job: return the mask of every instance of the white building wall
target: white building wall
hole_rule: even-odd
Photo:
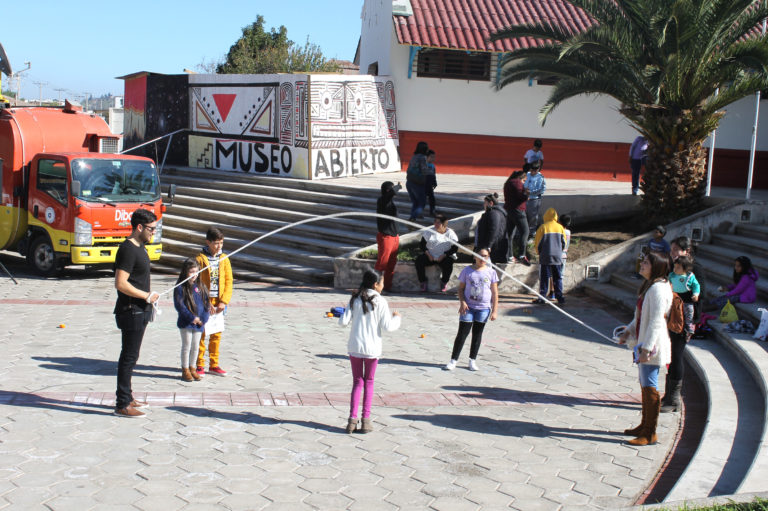
[[[715,149],[721,148],[743,150],[750,150],[751,146],[752,129],[754,122],[756,100],[754,95],[742,99],[726,107],[726,115],[721,121],[716,134]],[[760,108],[761,117],[758,124],[757,151],[768,150],[768,101],[761,101]],[[709,139],[705,144],[710,144]]]
[[[362,10],[361,19],[360,74],[367,74],[369,65],[378,61],[378,75],[391,75],[390,58],[390,48],[395,37],[392,14],[392,0],[365,0]],[[407,61],[407,50],[406,48],[406,63]]]
[[[586,140],[609,142],[630,142],[638,135],[617,112],[616,102],[609,98],[586,96],[568,100],[552,113],[543,127],[538,120],[539,111],[553,87],[534,84],[529,87],[527,82],[512,84],[497,92],[490,81],[474,81],[417,77],[415,69],[409,80],[408,75],[409,47],[397,43],[393,36],[390,74],[395,80],[399,130],[439,132],[497,136]]]
[[[378,61],[380,74],[392,75],[395,85],[398,125],[401,131],[436,132],[496,136],[541,138],[629,143],[637,134],[618,112],[618,105],[615,100],[602,96],[582,96],[566,100],[549,117],[544,127],[538,121],[539,111],[551,92],[551,87],[523,82],[510,85],[497,92],[490,82],[427,78],[418,78],[415,69],[408,79],[409,47],[398,43],[391,16],[391,0],[366,0],[362,12],[360,67],[361,73],[366,72],[369,64]],[[746,150],[750,149],[755,100],[753,95],[730,105],[717,133],[716,148]],[[765,118],[762,130],[758,129],[758,150],[768,150],[768,101],[764,101],[762,112]]]

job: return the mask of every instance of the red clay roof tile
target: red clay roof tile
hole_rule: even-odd
[[[556,24],[571,32],[579,32],[591,25],[591,20],[583,11],[562,0],[411,0],[413,16],[394,15],[393,20],[399,43],[407,45],[480,51],[506,52],[514,49],[531,47],[536,44],[531,38],[524,38],[488,43],[488,37],[494,32],[513,24],[544,21]]]

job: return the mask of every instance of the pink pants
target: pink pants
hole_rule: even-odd
[[[353,386],[351,394],[350,407],[350,418],[357,418],[358,414],[358,405],[360,398],[360,394],[363,393],[363,407],[362,418],[370,418],[372,398],[373,398],[375,372],[378,364],[378,359],[359,358],[350,356],[353,380]]]

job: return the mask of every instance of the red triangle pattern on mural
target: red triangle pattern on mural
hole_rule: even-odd
[[[214,101],[221,116],[222,120],[221,122],[225,122],[235,100],[237,94],[212,94]]]

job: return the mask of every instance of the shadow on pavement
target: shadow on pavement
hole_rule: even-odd
[[[82,403],[74,403],[67,401],[46,397],[31,393],[25,393],[21,392],[0,390],[0,404],[21,407],[46,409],[84,414],[112,415],[114,410],[114,406]]]
[[[334,433],[346,433],[344,428],[331,426],[321,423],[310,421],[281,419],[281,420],[268,417],[264,417],[251,412],[227,412],[204,408],[180,406],[171,406],[166,409],[182,413],[187,415],[199,417],[204,417],[256,425],[292,424],[312,429],[321,430]]]
[[[499,420],[487,417],[467,415],[443,414],[420,415],[416,414],[399,414],[392,417],[410,421],[422,421],[431,423],[435,426],[478,433],[520,437],[535,437],[546,438],[559,437],[594,441],[604,443],[623,443],[625,438],[610,438],[617,436],[624,436],[617,432],[583,429],[576,429],[546,426],[538,423],[504,419]]]
[[[549,305],[539,305],[530,303],[526,306],[501,311],[500,318],[513,319],[529,319],[534,318],[539,321],[524,321],[525,326],[541,330],[545,332],[575,340],[594,342],[608,346],[617,347],[613,343],[600,337],[583,326],[562,314]],[[574,310],[573,305],[579,304],[578,297],[574,299],[568,295],[566,305],[561,308],[598,331],[603,331],[603,325],[590,324],[589,320],[582,317],[581,311],[586,309]],[[611,331],[604,331],[603,334],[610,337]],[[617,319],[616,325],[610,327],[624,323]]]
[[[56,370],[76,374],[101,375],[116,375],[117,371],[117,361],[113,361],[80,357],[49,357],[33,356],[32,359],[43,362],[50,362],[38,365],[42,368]],[[176,367],[164,367],[152,366],[137,364],[134,369],[133,376],[159,378],[177,379],[179,375],[175,374],[180,370]],[[153,371],[162,371],[172,372],[174,375],[158,374]],[[151,371],[153,372],[141,372],[143,371]]]
[[[408,366],[415,367],[427,367],[442,368],[444,364],[430,363],[425,362],[411,361],[387,358],[381,358],[379,361],[380,364],[387,364]],[[349,355],[331,354],[317,354],[316,356],[319,358],[343,360],[349,360]]]
[[[639,409],[639,404],[613,399],[600,399],[568,394],[550,394],[538,392],[488,387],[454,386],[442,386],[443,389],[456,392],[460,397],[475,398],[517,403],[540,404],[549,404],[563,406],[590,406],[635,409]]]

